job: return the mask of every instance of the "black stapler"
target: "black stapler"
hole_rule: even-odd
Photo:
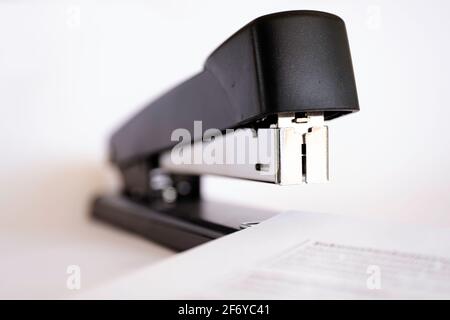
[[[328,181],[328,134],[327,121],[359,110],[356,88],[345,24],[339,17],[328,13],[313,11],[289,11],[262,16],[243,27],[222,44],[208,57],[202,71],[165,94],[139,112],[114,133],[110,141],[110,160],[119,169],[123,180],[123,192],[119,195],[97,197],[93,204],[93,216],[151,239],[176,250],[183,250],[249,226],[253,223],[267,218],[274,213],[235,206],[231,204],[210,202],[201,198],[200,176],[208,174],[219,175],[285,185]]]

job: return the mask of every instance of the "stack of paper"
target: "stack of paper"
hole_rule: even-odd
[[[450,230],[446,229],[404,226],[323,214],[288,212],[277,216],[258,225],[211,242],[186,252],[88,293],[82,298],[165,298],[246,299],[274,299],[355,298],[359,299],[384,298],[426,299],[431,298],[450,298]]]

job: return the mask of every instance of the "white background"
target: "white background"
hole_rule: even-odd
[[[83,271],[83,288],[114,279],[171,254],[166,250],[147,241],[90,221],[87,216],[90,200],[96,193],[116,188],[117,180],[106,160],[107,140],[114,129],[153,98],[200,70],[208,54],[230,35],[249,21],[263,14],[294,9],[316,9],[338,14],[346,22],[360,102],[360,112],[330,122],[331,184],[284,187],[218,178],[206,179],[204,192],[210,198],[277,210],[294,209],[398,220],[412,223],[450,226],[450,199],[448,195],[450,178],[449,87],[450,80],[449,5],[444,1],[274,1],[48,1],[2,0],[0,8],[0,297],[57,297],[69,295],[65,286],[66,265],[79,264]]]

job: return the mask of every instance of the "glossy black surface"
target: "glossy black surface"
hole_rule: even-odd
[[[289,112],[300,112],[323,111],[327,120],[359,110],[357,95],[348,41],[344,22],[335,15],[314,11],[292,11],[263,16],[253,21],[238,31],[214,51],[206,61],[203,71],[168,92],[146,107],[118,129],[111,139],[111,160],[122,168],[149,158],[172,146],[177,142],[171,141],[171,134],[175,128],[184,128],[190,130],[193,139],[200,139],[202,134],[194,136],[193,125],[194,120],[203,120],[203,131],[210,128],[217,128],[221,130],[247,125],[251,126],[256,120],[271,115]]]

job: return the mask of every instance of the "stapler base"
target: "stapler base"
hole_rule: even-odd
[[[99,197],[94,201],[92,211],[93,217],[118,227],[135,233],[177,251],[186,250],[206,242],[240,230],[242,225],[267,219],[276,213],[252,208],[248,208],[216,202],[211,202],[199,199],[175,204],[137,202],[125,196],[117,195]]]

